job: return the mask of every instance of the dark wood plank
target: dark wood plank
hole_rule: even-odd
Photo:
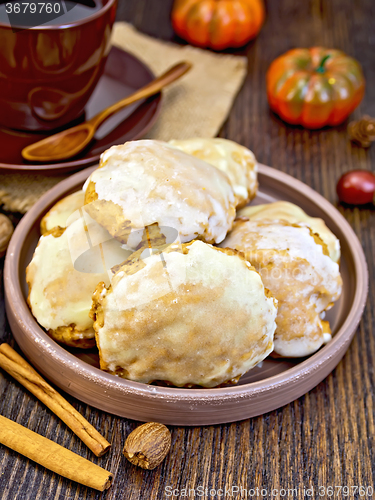
[[[195,428],[172,427],[172,451],[161,466],[153,471],[144,471],[129,464],[122,455],[122,448],[127,434],[136,427],[137,422],[116,417],[94,409],[68,396],[68,400],[105,434],[113,443],[111,453],[97,460],[73,434],[53,415],[6,374],[0,373],[0,413],[54,440],[114,472],[117,476],[111,489],[103,494],[94,492],[55,475],[0,446],[0,492],[2,500],[27,499],[167,499],[167,489],[197,488],[230,489],[234,487],[276,489],[298,489],[283,497],[305,499],[304,488],[314,488],[314,498],[320,486],[374,486],[375,466],[374,420],[375,356],[374,324],[375,318],[375,208],[354,209],[340,206],[339,210],[347,219],[362,242],[368,261],[370,277],[370,291],[368,303],[356,336],[343,360],[329,377],[308,394],[283,408],[262,416],[233,424]],[[358,58],[362,65],[368,82],[365,99],[353,116],[357,118],[364,114],[375,116],[375,2],[371,0],[267,0],[267,21],[259,37],[247,47],[234,53],[248,55],[249,69],[246,81],[235,102],[231,114],[220,135],[240,142],[252,149],[261,162],[287,172],[305,182],[336,204],[335,186],[339,175],[352,168],[371,169],[375,162],[375,146],[365,151],[350,143],[346,134],[346,125],[314,132],[287,126],[269,111],[265,90],[265,73],[271,61],[281,53],[295,46],[325,45],[339,48]],[[156,37],[183,43],[174,36],[169,20],[172,0],[119,0],[118,19],[130,21],[140,30]],[[12,337],[4,323],[2,295],[0,301],[0,338],[7,341]],[[209,493],[200,498],[216,498]],[[349,498],[360,498],[358,493]]]

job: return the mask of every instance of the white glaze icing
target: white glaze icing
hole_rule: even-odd
[[[104,289],[97,298],[104,312],[104,322],[102,326],[96,321],[95,327],[99,344],[102,366],[110,372],[115,372],[119,368],[126,370],[127,378],[146,383],[156,380],[166,380],[176,385],[195,384],[212,387],[242,374],[259,363],[272,351],[277,309],[272,298],[266,296],[260,276],[238,255],[230,255],[200,241],[194,241],[188,248],[188,253],[181,253],[180,245],[171,245],[163,254],[164,266],[160,255],[153,255],[144,260],[145,267],[137,272],[128,275],[125,269],[116,274],[108,291]]]
[[[185,153],[160,141],[143,140],[128,142],[121,146],[113,146],[101,156],[101,167],[90,176],[84,187],[86,189],[91,180],[94,184],[99,200],[111,201],[122,209],[125,219],[131,221],[132,228],[142,228],[156,222],[161,226],[177,228],[182,242],[187,242],[199,236],[208,241],[219,242],[223,240],[235,217],[235,195],[227,175],[205,162]]]
[[[211,164],[228,175],[239,203],[243,204],[256,195],[257,189],[257,179],[258,165],[254,154],[248,149],[241,145],[229,140],[220,138],[194,138],[183,140],[172,140],[168,143],[187,153],[197,157]]]
[[[47,214],[43,217],[41,225],[44,233],[58,226],[63,228],[67,226],[67,222],[70,216],[76,211],[84,205],[84,192],[81,190],[69,195],[58,202],[53,206]]]
[[[238,215],[247,217],[251,220],[284,220],[288,222],[307,226],[311,228],[313,232],[317,233],[326,244],[331,258],[334,262],[338,263],[340,258],[340,243],[337,237],[331,232],[322,219],[308,216],[300,207],[292,203],[284,201],[279,201],[274,203],[243,207],[238,213]]]
[[[244,253],[249,262],[253,264],[260,273],[265,284],[279,301],[278,324],[275,335],[275,352],[280,355],[296,357],[309,355],[314,352],[324,343],[328,341],[330,336],[326,333],[320,315],[332,305],[340,296],[342,289],[342,282],[339,271],[339,266],[327,255],[323,254],[323,246],[315,241],[308,227],[291,225],[286,222],[266,220],[237,221],[233,230],[220,246],[234,248]]]
[[[92,321],[88,316],[92,303],[92,295],[98,283],[102,281],[109,284],[108,272],[102,268],[100,273],[80,272],[74,268],[74,260],[90,248],[87,238],[87,234],[80,218],[68,227],[61,236],[55,237],[51,234],[42,236],[36,249],[32,260],[27,269],[26,279],[31,286],[29,298],[31,309],[38,322],[45,328],[54,330],[60,327],[75,324],[78,330],[85,330],[92,327]],[[90,256],[86,256],[85,260],[87,264],[87,272],[93,265],[90,261]]]

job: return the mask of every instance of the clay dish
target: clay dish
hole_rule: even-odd
[[[17,227],[8,248],[4,272],[6,308],[11,329],[19,346],[35,367],[51,382],[76,398],[104,411],[140,421],[158,421],[166,424],[185,425],[208,425],[235,421],[269,412],[298,398],[320,383],[336,366],[347,350],[360,320],[366,301],[368,289],[368,275],[366,262],[360,243],[347,221],[326,199],[301,182],[277,170],[261,165],[259,173],[260,192],[253,203],[259,204],[280,200],[286,200],[297,204],[310,215],[323,218],[328,226],[340,239],[342,248],[341,269],[344,284],[342,297],[328,314],[333,334],[333,340],[309,358],[276,360],[270,358],[243,376],[237,386],[214,389],[182,389],[149,385],[133,382],[110,375],[95,367],[96,359],[95,353],[82,354],[79,358],[50,339],[33,317],[26,303],[27,287],[25,280],[25,269],[31,258],[39,238],[39,222],[43,215],[56,201],[70,193],[79,189],[93,168],[82,171],[68,178],[46,193],[23,218]]]

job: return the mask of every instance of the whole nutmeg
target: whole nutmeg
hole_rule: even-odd
[[[13,227],[12,223],[8,217],[3,214],[0,214],[0,257],[2,257],[6,252],[7,247],[13,232]]]
[[[135,465],[145,469],[152,470],[162,462],[169,451],[171,444],[171,436],[170,432],[166,426],[160,423],[151,422],[141,425],[130,433],[126,440],[123,453],[128,460]]]

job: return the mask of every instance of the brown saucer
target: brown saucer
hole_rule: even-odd
[[[101,153],[113,145],[122,143],[142,137],[154,123],[160,111],[161,103],[161,93],[152,97],[129,106],[106,121],[98,130],[94,140],[87,149],[72,159],[64,162],[51,164],[30,164],[21,157],[21,150],[28,145],[44,138],[49,134],[36,133],[0,128],[0,170],[15,171],[40,172],[45,174],[60,173],[77,170],[97,162]],[[98,83],[97,87],[86,106],[84,115],[73,123],[76,124],[90,118],[103,109],[116,102],[151,81],[155,77],[150,69],[134,56],[116,47],[112,47],[105,66],[104,73]]]
[[[125,380],[102,371],[95,367],[97,360],[94,353],[82,354],[79,358],[53,341],[36,322],[26,303],[27,289],[24,270],[30,261],[39,238],[39,223],[46,211],[61,198],[80,188],[92,169],[88,169],[71,176],[46,193],[23,218],[17,227],[9,245],[4,270],[5,297],[8,320],[15,338],[23,352],[43,375],[69,394],[95,407],[120,416],[142,421],[154,421],[178,425],[208,425],[239,420],[258,415],[273,410],[298,398],[321,382],[336,366],[348,348],[361,317],[366,301],[368,289],[368,272],[363,250],[352,228],[339,212],[323,197],[301,182],[286,174],[260,164],[259,173],[260,190],[253,203],[258,204],[281,200],[289,201],[297,204],[311,216],[323,218],[328,226],[340,238],[342,254],[340,266],[344,284],[342,296],[327,316],[331,324],[333,339],[312,356],[295,360],[266,358],[261,367],[256,367],[241,378],[237,386],[214,389],[182,389],[149,385]]]

